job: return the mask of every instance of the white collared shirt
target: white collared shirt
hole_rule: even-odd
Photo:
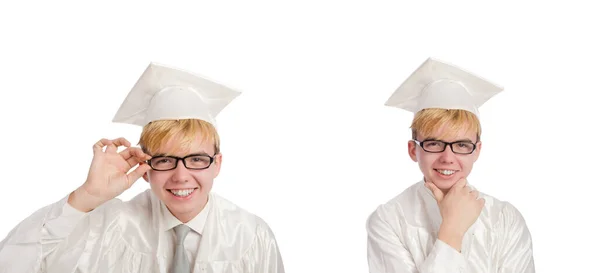
[[[161,211],[160,215],[162,224],[161,228],[162,232],[167,232],[173,240],[170,242],[176,242],[177,239],[173,228],[181,224],[187,225],[191,229],[185,238],[184,243],[185,252],[189,262],[192,267],[195,262],[200,245],[200,243],[208,215],[212,204],[210,196],[205,206],[198,215],[197,215],[187,223],[183,223],[173,215],[168,209],[165,204],[161,202]]]

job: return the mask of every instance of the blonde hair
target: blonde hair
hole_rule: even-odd
[[[217,155],[220,151],[220,138],[215,128],[211,123],[197,119],[183,119],[179,120],[161,120],[152,122],[143,127],[139,143],[144,152],[151,155],[157,153],[161,146],[174,137],[177,137],[179,141],[179,145],[174,149],[188,149],[193,141],[196,141],[198,134],[200,134],[201,141],[204,142],[208,141],[214,145],[215,153]]]
[[[448,109],[430,108],[428,109],[424,109],[416,113],[411,126],[413,139],[416,139],[418,133],[426,137],[430,137],[437,132],[441,126],[448,126],[441,137],[442,138],[448,137],[461,131],[475,132],[477,137],[476,143],[480,140],[482,129],[479,121],[475,114],[465,110],[453,109]]]

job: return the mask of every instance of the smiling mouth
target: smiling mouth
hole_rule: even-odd
[[[443,175],[449,176],[454,174],[454,173],[458,172],[457,170],[441,169],[434,169],[434,170]]]
[[[186,197],[190,195],[199,188],[192,188],[188,189],[172,189],[166,190],[170,192],[174,195],[178,197]]]

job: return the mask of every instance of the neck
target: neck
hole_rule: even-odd
[[[175,217],[180,221],[183,223],[186,223],[190,221],[197,216],[200,212],[200,211],[196,212],[193,212],[178,214],[171,212],[173,215]]]
[[[167,206],[167,208],[172,215],[176,218],[183,223],[187,223],[193,219],[202,212],[202,211],[206,206],[208,202],[208,196],[202,203],[202,205],[197,208],[195,208],[192,210],[184,212],[178,212],[180,213],[175,212],[172,210]]]

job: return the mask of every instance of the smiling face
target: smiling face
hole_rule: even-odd
[[[455,144],[455,154],[449,145],[441,152],[430,152],[426,151],[419,145],[412,140],[408,141],[408,147],[409,155],[413,161],[418,162],[419,167],[424,176],[425,181],[432,182],[442,191],[447,192],[460,178],[467,178],[479,156],[481,145],[479,138],[481,130],[477,119],[472,113],[462,110],[428,109],[418,112],[412,125],[413,131],[413,139],[422,142],[426,140],[440,140],[446,142],[464,141],[466,143],[476,143],[474,152],[467,154],[459,154],[461,147],[465,148],[466,144]],[[434,143],[432,144],[426,143],[424,148],[430,150],[441,147]]]
[[[174,216],[184,223],[192,219],[202,211],[206,204],[214,180],[219,174],[222,158],[218,148],[218,137],[212,125],[198,120],[184,120],[180,121],[163,121],[150,124],[142,135],[141,145],[148,154],[154,157],[151,165],[156,169],[176,162],[177,166],[173,169],[161,171],[152,169],[144,175],[144,179],[150,183],[153,192],[167,207]],[[185,157],[191,155],[195,155],[188,158],[186,163],[188,167],[207,167],[195,170],[186,168],[182,161],[171,158],[158,158],[162,156]]]

